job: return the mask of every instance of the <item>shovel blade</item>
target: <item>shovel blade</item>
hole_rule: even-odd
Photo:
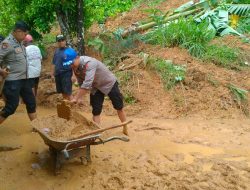
[[[58,117],[63,118],[67,120],[69,120],[71,116],[71,109],[70,105],[68,105],[66,101],[63,100],[62,102],[57,104],[57,113]]]

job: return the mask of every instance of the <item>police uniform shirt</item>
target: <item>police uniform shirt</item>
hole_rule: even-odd
[[[27,61],[25,48],[22,43],[20,43],[16,40],[12,34],[10,34],[0,45],[0,65],[2,68],[8,66],[10,67],[9,72],[10,72],[6,79],[7,81],[25,79],[27,78]]]
[[[76,76],[79,84],[81,85],[80,88],[91,90],[91,93],[94,95],[98,88],[103,94],[108,95],[108,94],[111,90],[117,80],[115,76],[103,63],[96,59],[91,57],[85,56],[80,56],[79,74],[75,73]]]

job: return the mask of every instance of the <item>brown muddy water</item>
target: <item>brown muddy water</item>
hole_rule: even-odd
[[[246,190],[250,189],[250,120],[245,118],[235,119],[221,119],[207,120],[196,118],[189,118],[174,120],[159,118],[156,119],[131,117],[133,123],[129,125],[130,142],[113,141],[102,145],[92,146],[91,151],[92,162],[87,164],[81,164],[80,159],[73,159],[63,164],[60,175],[55,176],[52,169],[52,161],[48,149],[40,136],[36,133],[31,132],[31,126],[27,116],[23,104],[17,110],[16,114],[7,119],[7,121],[0,126],[0,145],[13,146],[22,146],[21,148],[11,151],[0,151],[0,190],[80,190],[84,189],[88,190],[133,189],[159,189],[184,190],[202,189],[206,190],[211,189],[233,189]],[[103,127],[107,127],[119,122],[116,116],[103,116]],[[57,110],[38,107],[39,117],[55,114]],[[103,138],[116,135],[121,135],[122,128],[104,132]],[[91,119],[90,114],[84,114]]]

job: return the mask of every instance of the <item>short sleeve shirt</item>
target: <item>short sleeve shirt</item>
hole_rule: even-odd
[[[35,78],[40,76],[41,70],[41,63],[42,57],[40,49],[36,46],[34,45],[30,45],[26,47],[27,58],[28,62],[28,78]]]
[[[0,45],[0,66],[3,67],[9,66],[9,74],[6,78],[7,81],[18,80],[27,78],[27,60],[25,46],[24,48],[23,44],[17,41],[11,33]]]
[[[86,56],[81,56],[80,59],[80,64],[77,71],[75,73],[76,76],[79,84],[81,85],[80,88],[91,90],[92,95],[93,94],[98,90],[99,90],[106,95],[110,92],[113,86],[117,80],[113,73],[101,62],[97,60],[94,58]]]
[[[70,66],[63,66],[64,52],[66,48],[59,48],[57,49],[56,49],[53,59],[52,63],[55,65],[55,71],[54,75],[56,76],[60,74],[62,74],[66,72],[72,72],[72,70]]]

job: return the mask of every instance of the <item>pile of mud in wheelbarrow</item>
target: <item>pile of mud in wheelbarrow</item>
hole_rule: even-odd
[[[124,127],[126,130],[127,124],[132,122],[131,120],[126,122],[105,128],[102,128],[97,124],[91,121],[81,114],[73,109],[69,102],[63,101],[57,105],[57,114],[41,118],[36,119],[32,122],[32,126],[34,129],[34,131],[39,133],[46,145],[48,145],[50,153],[54,163],[54,170],[55,174],[59,173],[63,163],[68,160],[75,158],[80,158],[81,163],[83,164],[85,159],[87,162],[91,162],[90,149],[91,145],[96,145],[103,144],[110,141],[115,140],[120,140],[125,142],[129,142],[129,138],[124,136],[112,136],[106,139],[102,139],[102,132],[116,128],[120,127]]]

